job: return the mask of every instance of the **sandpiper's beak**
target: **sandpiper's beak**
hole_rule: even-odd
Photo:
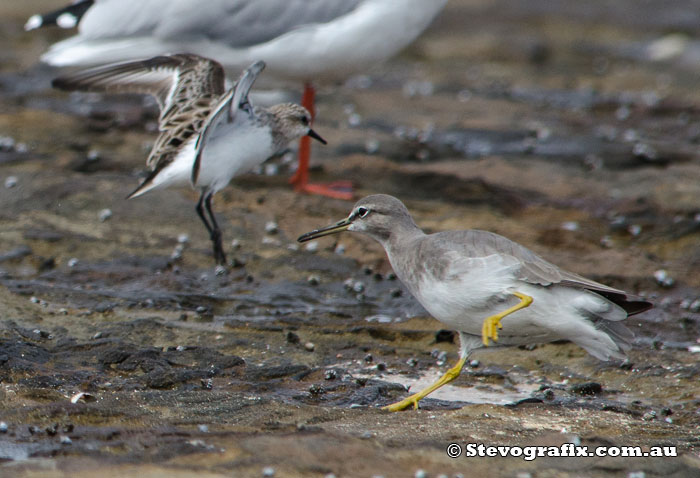
[[[307,135],[312,138],[315,139],[325,145],[327,144],[327,141],[325,140],[318,134],[312,129],[309,129]]]
[[[350,225],[352,225],[354,218],[351,216],[332,225],[319,229],[304,234],[298,238],[298,242],[304,242],[325,236],[338,233],[347,230]]]

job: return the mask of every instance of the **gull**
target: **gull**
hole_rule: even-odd
[[[566,339],[575,343],[600,360],[623,359],[633,335],[621,322],[629,316],[652,308],[651,302],[631,297],[625,292],[593,281],[555,266],[521,245],[497,234],[479,230],[445,231],[427,235],[415,223],[403,203],[392,196],[380,194],[366,197],[357,202],[347,218],[329,226],[301,235],[298,240],[302,242],[347,230],[363,233],[378,241],[384,248],[394,272],[413,295],[434,318],[458,332],[460,339],[460,361],[431,386],[387,407],[392,412],[412,406],[418,409],[418,402],[430,393],[458,377],[471,351],[493,341],[505,345],[522,345]]]
[[[54,79],[53,87],[70,91],[128,92],[152,94],[160,106],[159,127],[160,133],[146,162],[152,171],[128,198],[134,198],[158,188],[190,184],[201,193],[195,210],[210,234],[215,260],[222,265],[227,264],[222,245],[221,231],[211,208],[213,195],[225,187],[234,176],[248,171],[286,148],[289,142],[305,135],[326,143],[310,126],[311,114],[302,106],[288,103],[275,105],[268,108],[255,107],[248,101],[248,92],[266,64],[259,60],[246,69],[232,88],[226,91],[224,69],[218,62],[192,54],[176,54],[168,56],[159,56],[146,60],[108,65],[85,70]]]
[[[305,84],[301,104],[314,115],[315,83],[340,81],[392,57],[418,37],[444,7],[448,0],[205,0],[79,0],[68,6],[45,15],[34,15],[26,22],[25,29],[30,30],[47,25],[57,25],[67,28],[78,27],[78,34],[55,44],[42,57],[43,62],[56,66],[94,65],[185,51],[216,59],[228,68],[239,71],[254,61],[261,60],[267,62],[269,74],[279,78]],[[299,149],[299,166],[291,181],[297,191],[345,199],[352,199],[352,187],[348,181],[340,181],[326,185],[308,184],[310,141],[303,136]]]

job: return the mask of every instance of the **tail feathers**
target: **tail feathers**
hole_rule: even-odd
[[[617,343],[609,336],[601,333],[598,337],[593,337],[589,336],[576,338],[573,341],[578,345],[585,349],[589,354],[602,361],[619,360],[624,360],[626,356],[625,352],[629,347],[624,348],[624,347]]]
[[[136,189],[129,194],[125,199],[131,199],[142,195],[154,188],[156,186],[153,181],[159,171],[157,170],[152,170],[149,174]]]
[[[606,320],[596,320],[590,330],[582,330],[574,337],[569,338],[574,342],[583,348],[590,354],[598,359],[603,361],[616,360],[624,360],[634,338],[633,334],[622,322]]]
[[[25,24],[24,29],[28,31],[47,26],[55,25],[64,28],[74,28],[79,22],[82,17],[93,4],[95,0],[79,0],[68,6],[43,15],[38,14],[31,16]]]

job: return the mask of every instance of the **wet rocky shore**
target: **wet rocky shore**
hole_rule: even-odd
[[[320,92],[317,130],[330,144],[313,150],[313,180],[352,179],[359,197],[381,191],[402,198],[425,231],[470,228],[488,229],[516,240],[564,268],[655,301],[655,309],[627,320],[637,338],[626,363],[600,363],[571,343],[476,350],[460,378],[421,402],[421,409],[392,414],[380,409],[437,378],[457,361],[457,338],[429,316],[393,276],[379,244],[350,233],[299,246],[298,235],[346,216],[353,203],[294,194],[286,182],[294,164],[292,152],[233,182],[214,202],[233,265],[224,271],[215,269],[208,238],[195,213],[196,192],[186,189],[165,190],[125,201],[144,173],[145,159],[155,137],[157,111],[144,98],[66,94],[49,89],[56,70],[38,64],[39,55],[65,32],[22,32],[29,14],[62,3],[37,0],[0,5],[0,230],[0,476],[200,476],[353,477],[396,476],[611,477],[698,476],[700,469],[700,122],[698,1],[545,2],[453,0],[422,38],[393,61]],[[676,447],[677,458],[450,458],[446,451],[449,443],[534,446],[558,445]]]

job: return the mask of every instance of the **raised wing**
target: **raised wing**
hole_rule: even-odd
[[[222,122],[232,123],[240,110],[251,110],[251,106],[248,100],[248,95],[251,88],[258,76],[265,67],[264,61],[258,61],[250,66],[243,72],[234,86],[220,100],[213,111],[211,112],[203,125],[195,147],[196,151],[196,155],[191,177],[193,185],[197,183],[201,161],[201,156],[207,141],[216,126]]]
[[[168,119],[192,108],[194,103],[215,98],[224,93],[225,75],[223,68],[218,62],[192,54],[177,54],[169,56],[158,56],[150,59],[109,65],[88,69],[54,79],[52,85],[57,88],[69,91],[91,91],[117,93],[140,93],[154,95],[160,107],[160,130],[168,130]]]

